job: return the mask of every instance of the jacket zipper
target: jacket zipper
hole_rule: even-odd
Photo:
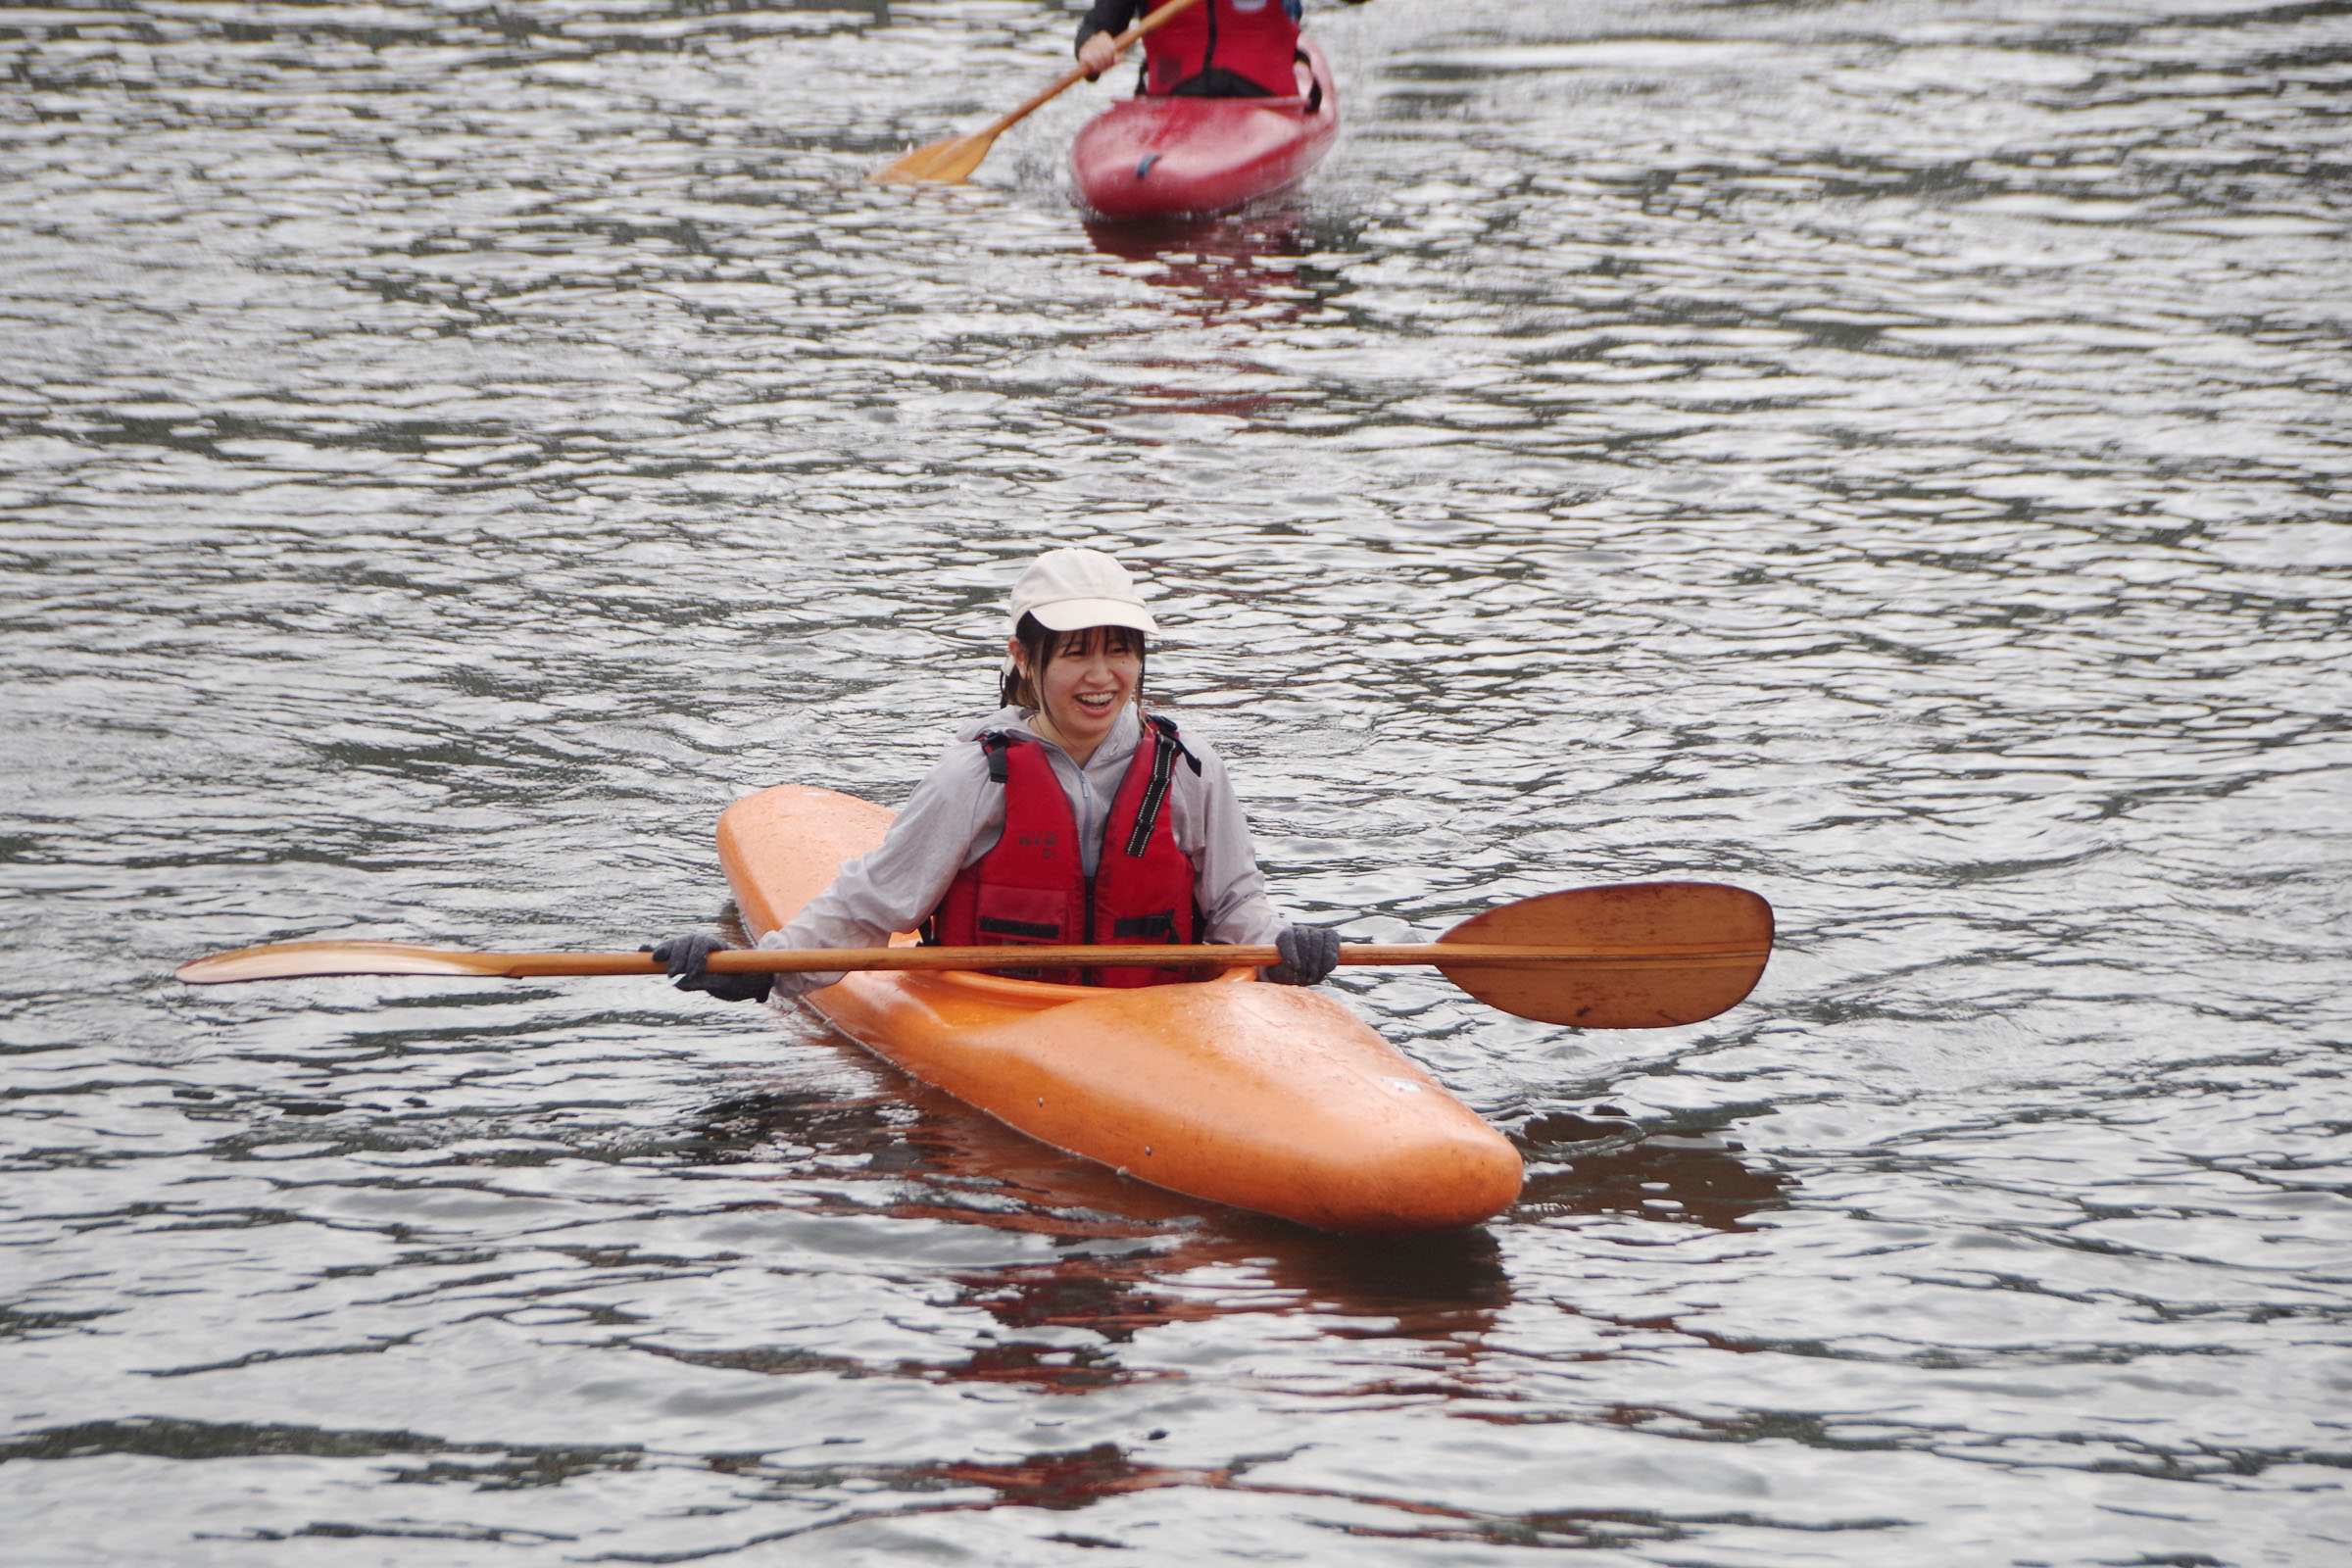
[[[1096,943],[1096,879],[1101,866],[1099,858],[1096,868],[1084,873],[1083,944],[1090,946]],[[1092,822],[1094,807],[1092,788],[1084,767],[1073,761],[1081,788],[1081,799],[1084,810],[1080,826],[1081,841],[1078,847],[1083,866],[1086,845],[1093,842]],[[1079,972],[1081,985],[1098,985],[1095,969],[1083,968]]]

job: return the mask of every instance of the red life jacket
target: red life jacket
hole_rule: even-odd
[[[1005,817],[1001,840],[982,858],[958,872],[926,926],[926,941],[948,946],[1105,944],[1127,946],[1194,943],[1199,934],[1195,867],[1176,842],[1167,799],[1178,757],[1200,770],[1170,721],[1153,714],[1116,792],[1106,822],[1096,873],[1085,874],[1077,822],[1042,743],[999,731],[982,736],[992,778],[1005,786]],[[1058,983],[1132,988],[1190,979],[1187,968],[1136,967],[1027,970],[1020,977]]]
[[[1281,0],[1200,0],[1145,37],[1145,92],[1161,96],[1214,66],[1235,73],[1277,96],[1296,96],[1298,89],[1293,68],[1298,53],[1299,28]]]

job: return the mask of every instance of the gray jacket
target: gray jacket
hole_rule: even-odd
[[[880,947],[893,932],[915,929],[934,910],[956,874],[995,848],[1004,826],[1004,788],[990,781],[979,736],[995,729],[1041,741],[1080,830],[1085,871],[1094,873],[1111,802],[1145,731],[1131,705],[1081,768],[1059,748],[1029,727],[1034,710],[1008,708],[965,728],[901,808],[880,847],[843,866],[832,884],[784,927],[761,938],[760,948]],[[1168,799],[1176,843],[1193,860],[1205,941],[1269,945],[1286,924],[1267,901],[1246,822],[1222,760],[1205,743],[1187,734],[1183,744],[1200,763],[1199,774],[1179,760]],[[839,974],[776,975],[777,993],[790,995],[833,984]]]

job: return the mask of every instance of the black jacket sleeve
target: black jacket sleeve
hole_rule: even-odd
[[[1097,32],[1107,32],[1115,35],[1152,9],[1148,0],[1092,0],[1091,8],[1079,22],[1073,45],[1073,50]]]

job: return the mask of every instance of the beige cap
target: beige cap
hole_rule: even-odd
[[[1011,588],[1010,623],[1015,629],[1024,614],[1034,615],[1043,626],[1053,631],[1070,631],[1096,626],[1121,626],[1155,635],[1157,626],[1126,570],[1109,555],[1087,548],[1059,548],[1044,553],[1024,570]]]

